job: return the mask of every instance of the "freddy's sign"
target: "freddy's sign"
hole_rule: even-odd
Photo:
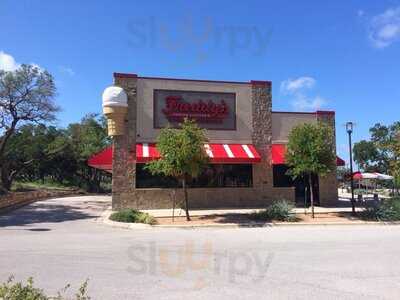
[[[179,91],[163,90],[154,90],[154,124],[157,129],[168,125],[176,126],[186,118],[194,119],[201,126],[210,129],[215,129],[234,130],[236,125],[235,114],[235,94],[231,93],[207,92]]]
[[[198,122],[214,122],[221,123],[228,113],[229,108],[228,107],[224,100],[222,100],[218,103],[215,103],[212,99],[207,100],[199,99],[197,102],[191,103],[186,102],[181,96],[169,96],[165,98],[166,104],[166,108],[161,111],[166,115],[168,120],[173,121],[183,121],[184,118],[187,117],[194,119]]]

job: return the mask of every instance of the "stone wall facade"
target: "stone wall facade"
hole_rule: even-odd
[[[283,188],[273,187],[273,176],[271,155],[272,141],[272,106],[271,83],[267,81],[251,81],[249,85],[251,92],[251,126],[252,131],[251,140],[261,156],[261,162],[253,165],[253,187],[249,188],[197,188],[189,189],[189,199],[191,208],[215,208],[238,207],[260,207],[265,206],[277,199],[284,199],[295,203],[295,187]],[[173,189],[136,189],[135,185],[136,167],[135,163],[136,159],[137,119],[137,99],[138,79],[136,75],[123,74],[115,76],[115,85],[123,88],[128,96],[128,113],[125,125],[125,135],[114,137],[113,150],[113,164],[112,201],[113,209],[128,208],[146,209],[157,208],[172,208]],[[322,206],[335,205],[337,201],[337,192],[336,171],[319,180],[320,186],[320,202]],[[326,122],[334,128],[335,116],[330,112],[318,112],[316,117],[319,121]],[[177,204],[183,200],[182,190],[176,190],[175,195]]]
[[[128,98],[128,109],[127,118],[125,122],[125,134],[120,136],[114,136],[113,141],[112,192],[112,205],[113,209],[118,209],[131,206],[131,202],[135,200],[135,184],[136,166],[135,162],[136,156],[136,118],[137,114],[136,110],[137,104],[136,96],[137,86],[137,76],[123,77],[114,76],[114,85],[123,88],[127,94]]]

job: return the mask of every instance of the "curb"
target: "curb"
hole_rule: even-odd
[[[188,224],[174,225],[152,225],[140,223],[125,223],[113,221],[108,218],[112,212],[111,208],[107,208],[102,214],[99,218],[95,219],[96,222],[102,223],[109,226],[117,228],[130,229],[155,229],[159,228],[174,229],[187,229],[210,228],[218,228],[222,229],[227,228],[252,228],[275,227],[283,227],[306,226],[350,226],[354,225],[358,226],[363,225],[369,225],[367,226],[376,225],[381,226],[400,225],[400,221],[390,222],[358,221],[360,222],[317,222],[313,223],[279,222],[251,222],[239,224],[234,223],[214,224],[202,224],[192,225]]]

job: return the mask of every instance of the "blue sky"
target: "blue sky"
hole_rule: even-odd
[[[112,83],[112,72],[136,73],[143,76],[155,76],[244,81],[251,80],[271,80],[273,85],[273,110],[336,110],[338,154],[347,159],[347,138],[343,125],[348,120],[356,122],[354,137],[355,141],[368,137],[368,130],[376,121],[388,124],[399,119],[400,85],[400,1],[248,1],[102,1],[0,0],[0,69],[11,69],[22,63],[33,63],[50,71],[55,77],[58,89],[57,101],[63,110],[59,115],[58,125],[63,126],[78,120],[88,112],[101,112],[101,93],[106,86]]]

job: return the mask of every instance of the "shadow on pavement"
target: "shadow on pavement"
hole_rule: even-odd
[[[0,227],[15,226],[22,226],[31,224],[44,223],[56,223],[68,221],[85,219],[96,218],[97,216],[89,213],[80,207],[68,205],[63,205],[49,204],[36,202],[36,203],[24,207],[0,216]]]

